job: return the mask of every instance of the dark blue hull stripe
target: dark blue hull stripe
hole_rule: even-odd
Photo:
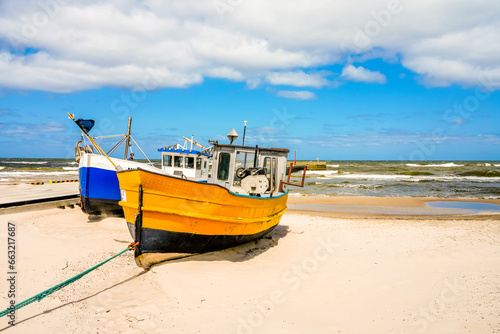
[[[142,228],[141,253],[201,253],[225,249],[233,247],[258,239],[272,231],[277,226],[274,226],[264,231],[250,235],[205,235],[186,233],[174,232],[162,230],[146,228]],[[127,222],[131,235],[135,240],[135,225]]]
[[[122,216],[124,215],[122,207],[119,205],[117,200],[113,200],[90,198],[81,196],[82,211],[90,215],[107,215]]]

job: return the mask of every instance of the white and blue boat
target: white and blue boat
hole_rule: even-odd
[[[129,126],[126,135],[106,136],[109,137],[123,137],[106,155],[111,154],[125,140],[125,158],[127,155],[131,140],[147,159],[149,163],[135,161],[130,159],[108,158],[93,143],[84,146],[84,135],[77,144],[75,153],[76,159],[79,163],[79,188],[82,211],[90,215],[123,215],[123,209],[118,203],[122,199],[115,167],[110,161],[125,170],[141,168],[153,172],[171,175],[200,182],[206,182],[209,176],[209,170],[211,166],[211,149],[206,148],[192,139],[185,138],[184,146],[177,144],[157,149],[162,155],[162,168],[156,168],[142,151],[130,134],[131,119],[129,119]],[[80,128],[88,134],[94,122],[90,120],[79,120],[75,121]],[[194,150],[193,145],[200,147],[203,151]],[[191,142],[191,148],[187,150],[187,142]],[[107,137],[96,137],[92,139],[102,139]],[[95,155],[94,150],[100,153]]]
[[[121,199],[120,189],[115,167],[109,161],[106,156],[90,153],[84,153],[80,159],[79,170],[80,194],[82,211],[90,215],[123,215],[123,209],[118,203]],[[153,172],[164,172],[161,174],[167,174],[194,181],[204,182],[208,179],[211,162],[211,156],[205,152],[180,148],[172,148],[165,147],[158,149],[162,154],[162,165],[161,170],[145,163],[114,158],[110,158],[115,164],[126,170],[139,168]]]
[[[79,163],[79,186],[82,211],[90,215],[123,215],[123,210],[118,204],[121,198],[118,180],[115,168],[105,156],[92,153],[83,153]],[[138,167],[152,171],[158,171],[158,168],[139,162],[114,158],[110,158],[114,163],[126,169],[134,168]]]

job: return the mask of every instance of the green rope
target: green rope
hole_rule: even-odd
[[[113,259],[117,257],[125,252],[135,248],[132,246],[130,246],[124,250],[101,263],[73,277],[63,282],[40,293],[18,304],[13,308],[9,308],[0,313],[0,318],[10,313],[11,311],[19,309],[32,303],[36,301],[40,301],[47,296],[63,288],[81,278],[87,274],[103,265]]]

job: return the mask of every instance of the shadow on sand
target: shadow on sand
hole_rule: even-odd
[[[164,261],[153,266],[156,267],[166,265],[172,262],[201,261],[221,261],[240,262],[247,261],[256,257],[270,249],[278,244],[280,239],[285,237],[290,231],[288,226],[284,225],[278,225],[273,231],[261,238],[239,246],[223,250],[199,254],[193,254],[182,256]]]

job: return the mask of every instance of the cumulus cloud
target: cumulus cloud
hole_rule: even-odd
[[[378,71],[373,72],[361,66],[357,67],[351,65],[347,65],[343,70],[341,76],[342,77],[348,80],[358,82],[377,83],[382,84],[386,83],[386,77]]]
[[[283,91],[278,91],[276,95],[277,96],[285,98],[303,100],[312,100],[317,99],[317,97],[313,92],[307,91],[285,91],[281,90]]]
[[[218,1],[199,2],[147,0],[105,0],[101,1],[65,0],[5,0],[0,3],[0,87],[20,89],[66,92],[105,87],[135,88],[142,85],[149,89],[168,87],[186,87],[203,82],[204,77],[218,78],[247,83],[251,89],[263,84],[319,88],[330,85],[326,75],[316,69],[336,64],[344,64],[348,58],[360,64],[369,59],[394,59],[418,75],[422,83],[429,86],[444,86],[455,84],[466,86],[481,85],[491,90],[500,89],[500,25],[498,21],[500,10],[496,0],[485,0],[480,2],[445,0],[400,1],[397,7],[384,0],[360,0],[352,2],[312,0],[307,2],[278,0],[226,1],[222,9],[213,5]],[[386,78],[378,72],[367,72],[366,67],[349,65],[344,70],[343,79],[382,83]],[[153,69],[161,79],[150,85],[144,85]]]
[[[324,76],[331,74],[330,72],[324,71],[318,73],[308,74],[301,71],[296,71],[292,72],[290,71],[288,72],[275,72],[267,75],[266,80],[270,83],[274,85],[288,85],[298,87],[307,87],[320,88],[329,85],[330,83]]]

